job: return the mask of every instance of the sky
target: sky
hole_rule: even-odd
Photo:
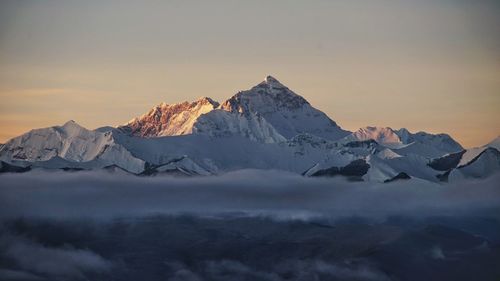
[[[500,2],[492,0],[465,1],[461,0],[401,0],[343,1],[311,0],[199,1],[185,0],[155,1],[58,1],[0,0],[0,143],[31,129],[62,124],[71,119],[88,128],[123,124],[161,102],[175,103],[207,96],[222,102],[240,90],[248,89],[261,81],[267,75],[272,75],[332,118],[344,129],[354,130],[367,125],[407,128],[411,131],[446,132],[466,147],[483,145],[500,134]]]

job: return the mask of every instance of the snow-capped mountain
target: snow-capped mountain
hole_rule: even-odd
[[[302,97],[296,94],[269,75],[264,81],[249,90],[238,93],[220,105],[208,97],[196,101],[169,105],[162,103],[143,115],[118,128],[104,127],[89,131],[72,120],[60,126],[34,130],[15,138],[0,146],[0,172],[24,172],[35,169],[58,169],[72,171],[98,169],[120,173],[126,172],[143,175],[167,174],[189,176],[209,176],[242,169],[271,169],[287,171],[309,176],[345,176],[352,180],[383,182],[412,179],[440,182],[488,176],[499,171],[499,155],[500,137],[484,147],[465,150],[447,134],[412,133],[405,129],[394,130],[387,127],[366,127],[352,133],[342,129],[325,114],[314,108]]]
[[[122,146],[116,143],[111,132],[102,132],[87,130],[73,121],[69,121],[63,125],[40,129],[36,129],[8,141],[0,150],[0,159],[7,162],[14,163],[45,163],[44,167],[49,168],[64,166],[68,167],[71,166],[79,167],[78,163],[86,163],[93,162],[90,168],[96,167],[101,168],[113,164],[117,165],[132,172],[141,172],[144,168],[144,161],[134,157]],[[57,158],[65,162],[61,165],[60,161],[55,161]]]
[[[249,90],[240,92],[221,104],[220,108],[225,111],[237,113],[244,115],[259,114],[264,118],[275,128],[277,132],[287,139],[289,139],[299,134],[306,133],[312,134],[330,140],[337,140],[349,134],[349,132],[342,129],[324,113],[314,108],[302,97],[289,89],[272,76],[267,76],[264,81],[255,86]]]
[[[407,144],[414,143],[420,143],[429,146],[434,147],[436,150],[444,152],[449,153],[457,152],[463,150],[462,146],[447,134],[433,134],[425,132],[418,132],[413,134],[411,133],[408,134],[406,129],[402,129],[398,131],[401,139],[403,135],[407,137],[407,140],[403,143]]]
[[[373,140],[382,145],[393,150],[396,154],[403,155],[407,155],[411,154],[423,156],[429,158],[436,158],[451,153],[457,152],[463,150],[462,146],[446,134],[432,134],[424,132],[411,133],[407,129],[403,128],[398,130],[394,130],[388,127],[375,127],[369,126],[360,129],[347,136],[339,141],[346,143],[346,142],[355,141]]]
[[[399,135],[392,129],[388,127],[380,127],[366,126],[368,127],[361,128],[349,135],[342,140],[346,142],[353,141],[357,141],[374,140],[378,143],[388,147],[396,148],[401,147],[406,143],[401,140]]]
[[[86,161],[93,159],[103,151],[105,147],[113,143],[111,135],[88,130],[80,126],[75,121],[69,121],[63,125],[40,129],[35,129],[18,137],[12,139],[6,143],[2,150],[2,157],[15,160],[36,161],[41,161],[48,160],[56,156],[62,157],[75,162]]]
[[[203,97],[193,102],[186,102],[175,104],[171,104],[161,103],[142,116],[133,119],[123,126],[119,127],[119,129],[131,135],[143,137],[149,137],[170,136],[190,134],[193,133],[193,125],[201,115],[211,111],[220,105],[215,101],[207,97]]]
[[[500,151],[492,147],[488,147],[481,152],[481,153],[464,165],[459,166],[455,169],[451,170],[449,174],[449,181],[456,181],[469,178],[484,178],[494,174],[500,172]]]
[[[163,103],[155,107],[145,114],[132,120],[123,126],[119,127],[121,131],[131,135],[143,137],[154,137],[193,134],[203,134],[215,137],[234,135],[243,136],[255,141],[270,143],[284,141],[298,134],[309,133],[331,140],[336,140],[350,133],[342,129],[324,113],[314,108],[303,98],[286,87],[273,77],[268,76],[265,80],[249,90],[238,93],[220,105],[211,99],[205,97],[193,102],[185,102],[171,105]]]
[[[489,143],[485,145],[480,147],[476,147],[468,149],[465,152],[462,156],[457,166],[463,166],[470,162],[471,161],[484,151],[485,149],[490,148],[494,148],[500,151],[500,136],[499,136],[493,140]]]
[[[447,154],[441,157],[432,160],[428,165],[433,169],[444,172],[438,176],[442,181],[454,180],[453,181],[469,178],[483,178],[500,171],[500,137],[498,137],[484,146],[467,149],[459,152]]]

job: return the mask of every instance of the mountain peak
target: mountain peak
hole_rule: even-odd
[[[281,84],[277,79],[270,75],[266,76],[266,77],[264,81],[269,84]]]
[[[312,107],[307,100],[279,82],[277,79],[269,75],[262,82],[248,90],[239,92],[221,104],[220,109],[230,112],[237,113],[247,116],[254,114],[259,114],[274,127],[275,130],[284,137],[288,139],[303,133],[309,133],[330,140],[336,140],[346,136],[349,132],[343,130],[332,120],[322,112]]]
[[[191,102],[187,101],[186,101],[175,103],[171,103],[171,104],[164,102],[162,102],[156,106],[151,109],[150,111],[167,110],[172,108],[185,107],[195,107],[199,105],[212,105],[215,109],[219,104],[218,102],[208,97],[204,96],[203,96]]]
[[[67,130],[74,129],[78,129],[83,128],[83,127],[73,120],[70,120],[68,121],[61,126],[61,128],[63,128]]]
[[[214,106],[215,107],[216,107],[220,104],[218,102],[214,100],[209,97],[204,96],[199,98],[193,103],[198,104],[210,104]]]
[[[285,86],[275,78],[273,76],[269,75],[265,77],[264,81],[263,81],[256,86],[257,87],[266,87],[271,89],[276,88],[276,89],[283,88],[288,88]]]
[[[63,124],[63,127],[70,126],[78,125],[74,120],[70,120],[66,122]]]
[[[355,132],[345,138],[346,141],[357,141],[374,140],[379,143],[392,148],[397,147],[402,144],[400,137],[396,133],[392,128],[386,127],[367,126],[359,129]]]

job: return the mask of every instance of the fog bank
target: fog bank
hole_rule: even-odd
[[[341,216],[358,216],[419,215],[495,214],[494,210],[500,208],[500,175],[496,175],[485,180],[441,185],[413,179],[386,184],[379,184],[360,182],[348,182],[339,178],[307,178],[294,174],[275,171],[243,170],[213,177],[177,178],[164,176],[150,177],[140,177],[102,172],[78,172],[74,173],[60,172],[34,172],[22,174],[5,174],[0,176],[0,214],[1,218],[26,217],[47,217],[64,218],[81,217],[104,218],[126,216],[141,216],[155,214],[189,213],[206,215],[230,212],[244,212],[250,214],[276,216],[286,218],[305,218],[318,215]]]

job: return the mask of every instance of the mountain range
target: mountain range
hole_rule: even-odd
[[[500,171],[500,137],[481,147],[465,149],[449,135],[420,132],[413,133],[404,128],[396,130],[388,127],[365,127],[353,132],[343,129],[327,115],[314,107],[305,99],[272,77],[268,75],[265,80],[248,90],[239,92],[221,103],[205,96],[195,101],[172,104],[161,103],[146,113],[118,127],[104,127],[89,131],[72,120],[60,126],[32,130],[5,143],[0,146],[0,172],[26,172],[32,170],[61,170],[70,171],[103,169],[115,173],[130,173],[138,175],[170,174],[188,176],[201,176],[216,175],[241,169],[271,169],[297,173],[307,176],[344,176],[351,180],[382,182],[413,179],[437,182],[458,181],[466,179],[487,177]]]

